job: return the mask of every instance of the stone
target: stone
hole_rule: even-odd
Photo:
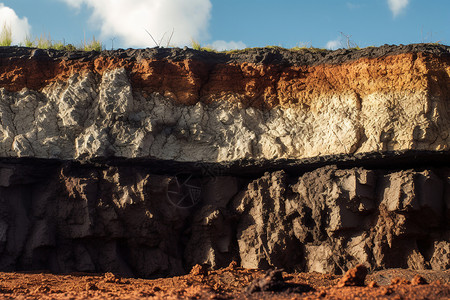
[[[426,280],[426,279],[419,275],[415,275],[411,281],[411,284],[414,285],[424,285],[429,283]]]
[[[246,289],[246,293],[251,293],[263,291],[278,291],[284,288],[285,282],[282,274],[282,270],[270,270],[262,277],[254,280]]]
[[[444,239],[444,240],[439,241],[435,241],[433,246],[434,252],[430,261],[430,264],[433,270],[448,270],[450,267],[450,243],[447,235]]]
[[[370,281],[367,286],[370,288],[375,288],[379,287],[379,286],[376,281]]]
[[[186,273],[195,264],[206,265],[213,269],[227,266],[234,261],[247,268],[282,268],[325,273],[343,273],[361,261],[371,270],[398,267],[402,268],[444,270],[449,268],[448,233],[440,227],[430,227],[423,223],[421,211],[387,211],[385,204],[386,190],[393,190],[389,178],[410,182],[410,178],[420,178],[425,171],[409,171],[409,176],[398,176],[396,171],[389,170],[341,169],[335,166],[316,169],[299,176],[280,171],[259,175],[206,177],[202,180],[200,201],[191,207],[177,206],[166,196],[174,176],[152,174],[151,169],[133,166],[99,166],[57,163],[52,165],[36,162],[35,165],[15,163],[9,185],[0,188],[0,269],[31,268],[49,269],[55,272],[88,272],[103,271],[125,276],[152,277]],[[370,199],[361,195],[359,184],[374,186],[371,182],[377,182],[370,201],[372,208],[359,210],[356,199]],[[344,213],[356,216],[359,226],[347,226]],[[435,181],[446,175],[446,169],[434,169]],[[417,185],[411,195],[425,197],[421,185]],[[445,202],[443,193],[441,198],[432,201]]]
[[[199,275],[204,276],[208,274],[208,270],[202,265],[196,264],[191,270],[190,274],[193,275],[197,276]]]
[[[250,183],[245,192],[237,196],[232,204],[234,212],[232,213],[239,216],[239,221],[237,225],[237,238],[241,263],[244,268],[265,268],[274,267],[282,265],[290,265],[290,268],[294,268],[300,262],[301,254],[299,251],[299,243],[294,236],[288,219],[295,215],[295,211],[289,211],[288,206],[289,201],[285,201],[286,185],[286,180],[287,176],[285,172],[279,171],[271,174],[267,173],[262,177]]]
[[[349,55],[310,53],[308,55],[281,50],[275,55],[266,55],[263,64],[256,53],[232,54],[218,53],[201,56],[185,51],[167,54],[165,49],[155,49],[151,52],[136,51],[130,54],[134,59],[124,59],[124,53],[114,52],[107,56],[96,53],[86,56],[82,54],[53,55],[47,60],[49,53],[40,49],[3,52],[0,82],[1,112],[2,116],[0,152],[3,157],[31,157],[76,160],[88,160],[102,157],[153,158],[182,161],[231,162],[243,159],[300,159],[326,155],[365,153],[376,151],[415,150],[439,151],[448,148],[450,122],[445,108],[448,67],[447,47],[414,49],[407,53],[398,45],[381,51],[368,49],[360,53],[350,51]],[[431,72],[436,75],[436,84],[430,97],[427,75]],[[278,57],[284,63],[271,59],[267,57]],[[430,209],[435,210],[436,206],[429,202]],[[409,68],[414,63],[418,68]]]
[[[360,264],[355,267],[347,271],[337,284],[338,287],[351,286],[365,286],[365,279],[368,273],[367,269],[364,265]]]
[[[259,278],[257,278],[250,283],[251,284],[244,289],[247,294],[252,294],[258,292],[280,292],[301,293],[308,292],[314,289],[306,284],[292,284],[285,281],[283,277],[282,270],[268,270],[264,275]]]
[[[307,256],[307,270],[310,272],[316,272],[325,274],[326,273],[336,273],[338,269],[335,262],[334,258],[335,254],[333,250],[331,245],[325,243],[317,246],[313,245],[305,245]]]

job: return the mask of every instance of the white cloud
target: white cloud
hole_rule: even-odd
[[[152,47],[156,45],[146,31],[147,30],[159,44],[162,40],[161,46],[166,46],[173,30],[173,35],[170,41],[170,45],[182,46],[191,44],[192,39],[197,40],[203,40],[208,38],[208,25],[210,17],[212,5],[210,0],[97,0],[60,0],[75,8],[80,8],[83,4],[92,9],[91,21],[100,27],[102,39],[119,37],[126,47]]]
[[[222,40],[216,40],[218,41],[214,41],[211,45],[207,45],[218,51],[230,50],[241,49],[246,48],[246,44],[241,41],[235,42],[237,41],[229,41],[229,42]]]
[[[390,9],[392,12],[394,17],[398,16],[408,5],[409,4],[409,0],[388,0],[388,4]]]
[[[351,10],[355,10],[360,8],[361,6],[362,5],[351,2],[347,2],[346,4],[349,9]]]
[[[62,1],[67,3],[69,5],[76,8],[80,8],[84,1],[76,0],[62,0]]]
[[[327,49],[331,50],[335,50],[339,48],[343,48],[342,47],[341,39],[337,39],[335,40],[331,40],[327,42],[326,47]]]
[[[11,28],[12,34],[12,40],[13,44],[23,43],[25,39],[30,32],[31,28],[26,17],[20,18],[17,15],[14,10],[6,6],[2,3],[0,3],[0,31],[4,25]]]

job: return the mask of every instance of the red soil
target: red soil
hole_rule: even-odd
[[[139,299],[144,298],[167,299],[292,299],[354,299],[358,297],[375,299],[450,299],[450,280],[447,273],[443,275],[448,280],[434,281],[429,284],[422,279],[412,279],[413,283],[401,277],[393,280],[391,284],[383,286],[374,283],[375,275],[369,275],[365,281],[370,286],[344,286],[338,288],[340,277],[315,273],[282,274],[287,285],[302,287],[296,292],[292,290],[255,292],[251,293],[246,289],[255,279],[264,278],[265,272],[260,270],[247,270],[231,265],[229,267],[215,271],[208,271],[198,266],[189,274],[184,276],[152,280],[120,278],[110,273],[100,275],[86,274],[55,275],[47,273],[0,273],[0,299],[87,299]],[[403,272],[398,270],[384,271],[383,276],[394,275]]]
[[[359,99],[373,93],[395,92],[399,91],[415,93],[429,91],[434,95],[439,96],[450,92],[450,63],[447,59],[420,53],[408,53],[371,59],[365,58],[336,65],[295,66],[244,64],[214,64],[192,60],[174,61],[165,59],[159,60],[142,59],[138,61],[102,56],[88,60],[43,60],[19,57],[4,58],[0,59],[0,86],[10,91],[18,91],[26,87],[35,90],[40,90],[55,81],[66,80],[75,73],[91,72],[101,75],[106,71],[124,67],[129,75],[133,89],[146,93],[158,92],[181,104],[192,105],[199,101],[208,102],[213,101],[221,97],[234,96],[231,101],[238,101],[247,106],[262,108],[270,108],[278,105],[287,106],[299,105],[304,108],[319,109],[317,99],[332,94],[350,93],[354,95],[357,108]]]

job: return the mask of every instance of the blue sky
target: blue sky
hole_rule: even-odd
[[[84,38],[90,39],[94,36],[102,41],[105,48],[133,48],[153,47],[154,43],[146,31],[150,32],[157,42],[166,45],[171,35],[170,44],[174,46],[189,45],[192,38],[204,45],[211,45],[218,49],[229,48],[256,47],[270,45],[276,45],[289,48],[296,46],[312,46],[322,48],[340,48],[344,40],[341,31],[360,47],[375,46],[386,44],[405,44],[423,42],[439,42],[450,45],[450,0],[317,0],[313,1],[293,0],[105,0],[5,0],[0,2],[0,23],[12,26],[15,44],[23,41],[26,34],[36,37],[43,34],[50,35],[53,40],[76,44],[80,44]]]

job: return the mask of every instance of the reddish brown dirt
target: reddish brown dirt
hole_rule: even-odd
[[[120,278],[110,273],[100,275],[86,274],[55,275],[47,273],[0,273],[0,299],[84,299],[88,298],[97,299],[139,299],[143,298],[166,299],[316,299],[353,299],[357,298],[386,299],[450,299],[450,278],[444,274],[444,280],[433,281],[428,284],[420,280],[412,284],[407,279],[400,277],[393,280],[391,284],[378,286],[374,283],[375,275],[369,275],[366,279],[366,283],[370,286],[351,286],[337,287],[340,276],[324,275],[316,273],[282,274],[287,285],[300,287],[297,291],[289,290],[276,292],[270,291],[249,293],[247,288],[255,279],[264,278],[265,272],[260,270],[247,270],[230,265],[230,267],[215,271],[208,271],[197,267],[189,274],[184,276],[152,280]],[[380,276],[384,278],[389,275],[389,269]],[[394,270],[391,275],[395,276],[403,271]]]
[[[320,109],[315,102],[319,96],[323,97],[332,94],[351,93],[358,99],[375,92],[418,92],[430,90],[432,94],[439,96],[450,91],[450,61],[446,58],[420,53],[408,53],[375,58],[364,58],[336,65],[331,64],[294,66],[252,64],[254,63],[230,64],[212,63],[190,60],[174,61],[166,59],[156,59],[127,60],[116,57],[100,56],[94,59],[80,60],[42,60],[25,57],[0,58],[0,86],[10,91],[18,91],[25,87],[35,90],[40,90],[55,81],[68,79],[72,74],[90,72],[101,75],[106,71],[124,67],[129,74],[134,89],[147,93],[157,92],[171,98],[178,103],[191,105],[201,101],[208,103],[224,96],[233,96],[231,101],[240,101],[243,105],[261,108],[270,108],[278,105],[287,106],[299,105],[307,108]]]
[[[338,283],[337,287],[352,286],[364,286],[365,284],[365,279],[366,277],[368,272],[367,268],[363,265],[357,265],[356,267],[350,270],[342,277]]]

